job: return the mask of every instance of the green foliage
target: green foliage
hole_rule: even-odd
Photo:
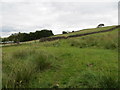
[[[71,46],[73,46],[81,48],[92,47],[96,47],[108,49],[118,49],[118,39],[117,30],[115,33],[113,30],[113,34],[108,32],[109,33],[101,34],[97,34],[83,37],[77,38],[73,38],[68,40],[68,44],[69,42]]]
[[[104,24],[100,24],[96,27],[99,28],[104,26]]]
[[[116,26],[108,26],[106,27],[94,28],[90,29],[86,29],[75,31],[74,33],[70,33],[57,35],[51,36],[53,37],[66,36],[74,35],[79,34],[83,34],[91,32],[100,31],[102,31],[110,29]]]
[[[97,74],[92,71],[89,70],[81,72],[81,74],[77,75],[75,79],[74,77],[70,79],[70,81],[68,83],[67,87],[70,88],[94,88],[98,87],[98,80],[99,78]],[[91,82],[92,80],[92,84]]]
[[[106,76],[102,76],[99,82],[99,86],[102,88],[119,88],[118,77],[119,76],[114,77],[113,75],[104,75]]]
[[[62,34],[67,34],[67,32],[65,31],[63,31]]]
[[[3,73],[3,81],[2,79],[3,83],[3,88],[18,88],[23,87],[24,89],[29,82],[31,78],[35,72],[34,71],[35,67],[34,66],[30,61],[28,62],[19,62],[21,61],[14,63],[14,65],[12,65],[11,71],[8,72],[10,73]]]
[[[44,70],[47,69],[51,68],[51,62],[47,59],[53,59],[53,56],[46,53],[47,52],[41,51],[36,51],[38,50],[34,51],[33,49],[29,50],[31,49],[21,49],[23,50],[12,52],[10,56],[5,56],[3,59],[4,62],[2,63],[4,64],[3,67],[3,88],[21,88],[19,87],[25,88],[29,83],[29,82],[34,75],[36,73]],[[10,71],[5,71],[8,69]],[[9,63],[12,62],[11,64]]]
[[[40,51],[35,53],[37,55],[34,55],[33,62],[36,66],[36,70],[38,71],[42,71],[46,69],[48,69],[52,66],[51,63],[50,58],[54,57],[53,56],[45,54],[46,52],[43,53],[43,50],[42,52]]]
[[[50,30],[45,29],[43,30],[34,32],[26,33],[19,33],[21,32],[13,34],[8,37],[3,39],[3,43],[5,41],[14,41],[15,43],[19,42],[23,42],[33,40],[39,39],[44,37],[48,37],[54,35],[52,31]]]
[[[3,84],[3,88],[11,88],[9,87],[16,88],[52,88],[58,84],[58,88],[118,88],[118,50],[117,52],[118,46],[118,32],[119,31],[115,30],[114,31],[103,33],[96,34],[83,37],[73,38],[48,42],[42,42],[38,43],[31,42],[33,43],[22,44],[18,46],[7,46],[2,48],[3,52],[2,56],[3,60],[2,62],[3,76],[3,80],[2,78]]]
[[[26,50],[22,49],[21,50],[12,52],[12,57],[16,59],[24,59],[31,55],[31,54],[35,53],[35,50],[31,49],[24,49]]]

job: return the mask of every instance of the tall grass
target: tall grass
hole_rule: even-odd
[[[73,46],[81,48],[92,47],[102,48],[107,49],[118,49],[118,39],[117,30],[116,32],[110,33],[92,35],[78,38],[73,38],[68,40],[68,43],[70,43],[70,46]]]
[[[11,54],[9,57],[5,57],[5,55],[3,59],[5,67],[4,65],[3,68],[3,88],[18,88],[20,87],[25,88],[29,83],[29,82],[34,75],[38,72],[40,72],[46,69],[49,69],[51,66],[51,62],[49,61],[52,57],[52,55],[50,55],[46,52],[37,50],[36,51],[31,48],[30,50],[28,49],[23,49],[19,51],[16,51],[12,53]],[[8,68],[8,71],[5,70]]]
[[[23,59],[23,60],[28,57],[35,53],[35,50],[29,48],[27,49],[23,50],[25,49],[19,49],[21,50],[12,52],[12,58],[19,59]]]
[[[38,51],[40,52],[36,52],[34,56],[33,54],[33,58],[29,58],[32,59],[33,62],[36,66],[36,70],[41,71],[46,70],[44,69],[48,69],[52,66],[51,57],[53,60],[53,56],[48,54],[47,53],[43,51]]]
[[[104,88],[119,88],[118,77],[118,75],[113,75],[113,73],[111,74],[104,74],[104,75],[100,77],[99,83],[99,87]]]
[[[3,80],[2,78],[3,84],[3,88],[25,88],[32,87],[37,88],[41,87],[46,88],[52,87],[59,83],[59,87],[64,88],[118,88],[118,75],[116,75],[117,71],[117,65],[118,61],[117,60],[117,55],[118,41],[117,31],[112,31],[114,32],[110,32],[92,35],[86,36],[85,37],[73,38],[62,40],[56,40],[56,41],[31,44],[25,44],[18,46],[4,47],[3,50],[2,60],[3,76]],[[58,82],[56,83],[54,84],[54,82]],[[110,72],[112,73],[107,73]]]
[[[4,71],[3,76],[3,88],[21,88],[19,87],[25,88],[29,82],[34,73],[35,73],[34,68],[35,68],[33,64],[29,62],[21,62],[14,64],[14,65],[9,73],[5,73]]]

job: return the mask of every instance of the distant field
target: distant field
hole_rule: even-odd
[[[67,34],[61,34],[53,36],[50,37],[62,36],[66,36],[78,34],[82,34],[90,32],[99,31],[101,31],[113,28],[114,27],[116,26],[108,26],[106,27],[95,28],[87,29],[80,30],[73,32],[71,32]]]
[[[71,32],[66,34],[62,34],[51,36],[50,35],[50,39],[52,37],[56,37],[65,36],[66,37],[71,35],[75,35],[87,33],[92,32],[98,31],[102,31],[110,29],[116,26],[115,24],[114,26],[110,26],[97,28],[89,29],[77,30],[79,31]],[[34,43],[39,42],[39,38],[38,40],[27,41],[25,42],[20,42],[20,44],[31,43],[32,43],[36,42]],[[13,44],[3,44],[2,46],[15,45]]]
[[[2,59],[3,77],[3,88],[11,88],[9,87],[16,88],[20,87],[25,88],[53,88],[57,87],[62,88],[118,88],[118,35],[118,30],[120,30],[120,29],[117,29],[112,31],[103,33],[99,33],[81,37],[64,39],[52,41],[50,43],[49,41],[43,42],[36,42],[32,41],[29,43],[25,43],[18,45],[13,45],[5,46],[1,49],[3,50],[2,55],[3,61]],[[66,36],[68,35],[84,33],[94,31],[104,30],[112,28],[113,26],[109,27],[99,28],[85,30],[67,34],[63,34]],[[63,36],[61,35],[56,35],[59,36]]]

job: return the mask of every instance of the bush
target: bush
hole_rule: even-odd
[[[65,31],[63,31],[62,34],[67,34],[67,32]]]

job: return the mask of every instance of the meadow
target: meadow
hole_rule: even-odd
[[[63,39],[53,41],[39,42],[23,43],[19,45],[13,45],[3,46],[2,49],[2,85],[3,88],[56,88],[54,87],[63,88],[117,88],[119,87],[118,80],[118,29],[109,32],[94,34],[86,36]],[[94,29],[76,32],[75,32],[71,34],[83,33],[98,30],[98,28]],[[105,30],[111,27],[102,27],[104,28],[99,28],[99,30]],[[110,26],[113,27],[115,26]],[[65,34],[68,35],[70,34]]]

